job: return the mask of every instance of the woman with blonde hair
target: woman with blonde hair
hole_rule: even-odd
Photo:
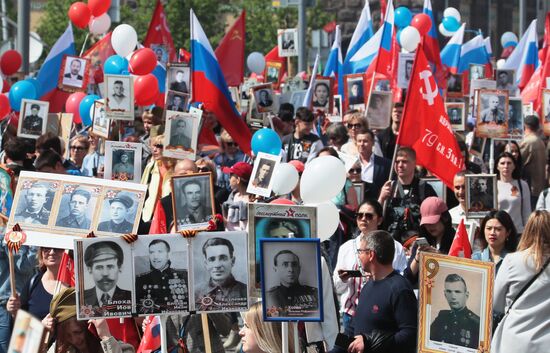
[[[505,353],[526,350],[530,352],[546,352],[550,343],[549,327],[550,307],[550,297],[549,293],[550,269],[548,265],[550,258],[550,212],[537,210],[530,215],[526,224],[516,252],[507,255],[504,259],[495,280],[493,310],[496,315],[504,313],[504,316],[498,325],[494,334],[491,346],[491,352]]]
[[[282,331],[280,322],[267,322],[263,321],[262,306],[262,302],[258,302],[250,306],[250,310],[243,315],[244,325],[239,333],[242,339],[242,351],[246,353],[278,353],[282,352]],[[292,326],[290,326],[288,339],[289,345],[289,352],[294,353],[293,332]]]

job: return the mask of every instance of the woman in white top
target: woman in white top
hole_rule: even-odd
[[[531,212],[530,195],[529,185],[524,181],[520,179],[520,171],[516,164],[517,163],[512,154],[504,151],[498,158],[496,163],[498,180],[497,184],[498,204],[498,209],[506,211],[511,216],[518,233],[522,233],[526,222]]]

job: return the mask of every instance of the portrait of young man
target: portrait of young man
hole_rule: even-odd
[[[46,123],[46,119],[48,111],[48,104],[43,105],[35,102],[29,102],[23,101],[23,113],[24,117],[21,123],[20,134],[30,135],[27,137],[36,138],[42,134],[43,134]]]
[[[170,73],[170,79],[168,89],[174,91],[185,93],[189,93],[189,68],[181,67],[171,67],[169,71]]]
[[[191,148],[191,137],[187,129],[188,120],[181,118],[179,119],[174,119],[171,121],[170,138],[169,142],[170,146],[184,148],[184,149]]]
[[[34,183],[19,199],[17,212],[14,217],[14,221],[20,223],[47,225],[50,217],[50,209],[46,207],[49,199],[49,187],[47,183]],[[25,205],[22,208],[21,205]]]
[[[264,158],[259,161],[258,167],[253,180],[252,179],[252,184],[254,187],[268,189],[274,170],[276,163],[276,161]]]
[[[92,194],[84,188],[76,188],[68,197],[64,196],[61,201],[60,207],[61,209],[66,208],[67,202],[68,200],[68,214],[60,211],[56,222],[56,226],[65,228],[84,229],[91,229],[91,220],[88,214],[93,212],[88,211],[95,209],[95,199],[90,202],[92,198]]]
[[[178,178],[174,183],[174,191],[176,195],[174,200],[176,213],[175,217],[176,221],[176,230],[179,230],[188,225],[207,223],[212,217],[213,213],[212,209],[210,183],[208,182],[209,175],[205,178],[197,177]],[[205,179],[207,182],[203,182]]]
[[[113,151],[113,154],[116,154],[118,158],[112,158],[117,162],[113,165],[112,172],[112,178],[116,180],[130,180],[134,179],[134,151],[126,150],[120,150],[118,151]]]
[[[134,219],[135,213],[130,211],[133,209],[134,202],[132,198],[128,195],[120,193],[112,199],[108,199],[109,209],[107,214],[104,210],[103,212],[101,221],[98,226],[98,231],[101,231],[113,233],[119,233],[124,234],[132,232],[134,227],[133,223],[129,222],[128,219]],[[104,207],[106,206],[104,201]]]

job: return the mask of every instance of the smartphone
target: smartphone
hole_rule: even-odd
[[[338,333],[337,338],[336,336],[335,346],[343,349],[347,351],[347,349],[351,343],[354,339],[353,338],[348,336],[341,333]]]
[[[415,240],[415,243],[417,247],[425,246],[429,246],[430,245],[425,237],[420,237]]]
[[[339,270],[338,272],[340,273],[345,272],[347,273],[349,277],[360,277],[362,276],[361,271],[357,270]]]

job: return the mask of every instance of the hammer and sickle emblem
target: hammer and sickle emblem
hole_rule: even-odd
[[[430,106],[434,104],[434,99],[437,95],[437,86],[435,86],[432,90],[432,87],[429,79],[432,75],[431,71],[425,70],[420,72],[420,78],[424,81],[425,93],[420,88],[420,92],[422,95],[423,99],[427,100]]]
[[[234,30],[236,31],[233,31],[231,38],[231,40],[242,40],[242,36],[241,38],[240,33],[238,30]]]

